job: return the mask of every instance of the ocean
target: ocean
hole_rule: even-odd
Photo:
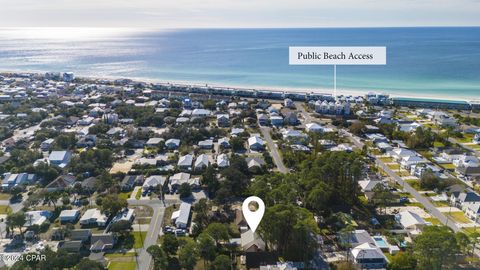
[[[73,71],[76,75],[106,77],[127,77],[167,82],[187,82],[223,86],[236,86],[284,90],[295,89],[311,92],[331,92],[333,87],[333,66],[289,66],[288,61],[288,46],[387,46],[387,66],[337,66],[337,87],[339,92],[346,91],[366,92],[370,91],[386,93],[397,96],[413,96],[447,98],[470,100],[480,99],[480,27],[440,27],[436,28],[326,28],[304,29],[196,29],[174,30],[59,28],[0,28],[0,71],[33,71],[37,72],[56,71]]]

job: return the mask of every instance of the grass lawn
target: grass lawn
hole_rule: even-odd
[[[120,193],[119,193],[118,197],[122,199],[129,199],[131,194],[131,192],[122,192]]]
[[[142,191],[142,189],[138,189],[136,195],[135,193],[135,197],[138,201],[141,197]]]
[[[135,218],[135,221],[139,224],[150,224],[151,220],[151,218],[147,217],[142,217],[138,218],[139,217]]]
[[[11,213],[12,210],[10,206],[6,205],[0,205],[0,214],[7,214],[7,215]]]
[[[135,256],[135,252],[129,252],[127,253],[108,253],[104,255],[105,257],[109,259],[120,258],[133,257]]]
[[[138,232],[140,231],[135,231],[133,232],[132,232],[134,239],[134,243],[133,248],[138,248],[136,249],[143,247],[143,246],[147,233],[146,231]]]
[[[4,192],[0,193],[0,200],[8,200],[10,199],[12,195],[8,193],[2,193]]]
[[[165,209],[164,217],[162,225],[163,224],[165,226],[167,225],[171,225],[171,217],[173,212],[177,210],[178,210],[178,204],[177,206],[173,205],[174,206],[170,206]]]
[[[445,147],[445,144],[441,142],[435,141],[433,146],[438,148]]]
[[[401,177],[411,176],[410,175],[410,173],[409,172],[405,170],[402,170],[399,172],[396,173]]]
[[[448,207],[449,205],[447,202],[443,201],[432,201],[435,206],[438,207]]]
[[[392,163],[394,161],[393,158],[389,157],[381,157],[378,159],[385,163]]]
[[[390,169],[395,170],[399,170],[400,169],[400,165],[398,164],[389,164],[387,165]]]
[[[430,218],[427,218],[423,219],[427,222],[433,223],[431,224],[433,225],[441,225],[440,221],[436,218],[432,218],[434,217]]]
[[[469,147],[475,150],[476,150],[480,151],[480,145],[470,145]]]
[[[463,212],[450,212],[445,214],[449,216],[452,218],[458,223],[462,223],[464,224],[473,222],[470,219],[465,216]]]
[[[416,207],[423,209],[424,209],[424,207],[422,203],[418,202],[409,202],[405,204],[405,206]]]
[[[463,138],[457,138],[459,137],[454,138],[459,142],[462,143],[471,143],[473,141],[474,135],[472,134],[463,134]]]
[[[469,235],[475,232],[480,233],[480,226],[475,227],[477,228],[473,227],[467,227],[463,228],[464,232]]]
[[[405,180],[407,183],[415,189],[417,190],[421,190],[420,186],[420,182],[417,180]]]
[[[456,167],[451,163],[447,163],[445,164],[440,164],[441,167],[447,170],[455,170]]]
[[[134,270],[136,269],[136,265],[135,261],[127,262],[115,261],[113,261],[108,264],[108,270]]]

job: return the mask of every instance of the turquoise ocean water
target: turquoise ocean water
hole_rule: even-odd
[[[338,66],[337,71],[337,87],[343,89],[385,92],[396,95],[411,95],[465,99],[480,99],[480,28],[451,28],[332,28],[310,29],[215,29],[169,30],[103,29],[42,28],[32,29],[0,28],[0,71],[72,71],[79,75],[144,78],[168,82],[177,81],[219,85],[273,88],[280,89],[294,88],[309,91],[322,91],[333,87],[333,68],[329,66],[288,66],[288,46],[387,46],[387,66]]]

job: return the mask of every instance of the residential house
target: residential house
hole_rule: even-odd
[[[443,112],[439,111],[438,111],[431,113],[431,120],[437,125],[444,127],[455,127],[457,126],[457,122],[456,119]]]
[[[194,109],[191,114],[192,117],[207,117],[211,115],[211,111],[206,109]]]
[[[85,179],[81,182],[81,185],[83,193],[84,194],[93,194],[97,189],[100,184],[100,180],[96,177],[90,177]]]
[[[95,146],[96,145],[96,141],[97,139],[96,135],[85,135],[87,136],[83,136],[77,141],[76,146],[79,148],[85,148],[90,147],[90,148]]]
[[[147,177],[144,182],[142,186],[142,188],[144,191],[153,189],[159,186],[162,187],[163,187],[166,181],[166,177],[161,175],[150,175],[152,176]]]
[[[125,208],[114,216],[110,224],[113,224],[120,221],[127,221],[131,223],[133,223],[133,221],[135,217],[134,213],[134,209],[126,208]]]
[[[450,197],[450,201],[452,205],[461,209],[465,211],[465,210],[469,205],[474,204],[480,204],[480,196],[476,193],[472,191],[465,191],[467,192],[462,192],[456,193],[458,192],[453,192]]]
[[[297,130],[288,129],[284,129],[281,131],[283,139],[292,143],[303,144],[301,143],[306,143],[308,136],[302,132]]]
[[[476,203],[474,204],[470,204],[466,207],[465,212],[466,216],[472,220],[476,223],[479,223],[480,221],[479,216],[480,218],[480,203]]]
[[[284,124],[284,120],[282,116],[278,115],[271,115],[270,118],[270,122],[272,126],[282,126]]]
[[[265,247],[266,247],[265,243],[262,238],[251,230],[248,230],[242,233],[241,234],[241,243],[242,251],[247,252],[258,252],[265,251]]]
[[[366,180],[358,181],[358,183],[362,191],[365,195],[365,197],[369,200],[373,197],[374,193],[374,188],[378,185],[383,185],[383,182],[378,180],[372,180],[368,179]]]
[[[428,225],[423,218],[420,217],[417,213],[409,211],[403,211],[395,215],[395,219],[398,224],[404,229],[408,231],[410,235],[416,235],[420,234],[424,227]]]
[[[24,227],[29,227],[35,225],[41,225],[49,219],[51,218],[52,214],[52,212],[47,210],[39,210],[37,211],[29,211],[25,212],[25,217],[26,223],[25,221]]]
[[[70,240],[79,241],[83,242],[84,243],[89,242],[91,237],[92,233],[90,229],[75,229],[70,231],[70,237],[69,235]]]
[[[199,148],[204,149],[212,149],[213,147],[213,140],[209,139],[207,140],[199,141],[198,144]]]
[[[45,189],[50,192],[57,191],[62,191],[69,187],[73,187],[75,183],[76,177],[72,175],[60,175],[46,186]]]
[[[113,234],[93,234],[91,237],[91,242],[90,251],[93,252],[102,252],[113,249],[114,246],[116,242],[116,240]]]
[[[71,209],[73,210],[65,210],[61,211],[60,216],[59,214],[59,219],[61,223],[76,223],[77,219],[79,218],[80,212],[80,211],[76,209]]]
[[[260,171],[265,164],[266,164],[264,160],[262,158],[258,157],[248,157],[244,159],[247,161],[248,170],[251,172],[255,172],[253,173]]]
[[[88,209],[82,216],[80,219],[79,224],[85,226],[91,226],[91,225],[103,227],[105,226],[108,219],[106,215],[101,213],[101,211],[95,208],[91,208],[93,209]]]
[[[183,156],[182,157],[181,155],[178,161],[177,166],[180,170],[190,171],[192,169],[193,159],[193,155],[189,154]]]
[[[121,183],[121,187],[122,191],[128,191],[132,190],[134,186],[139,185],[143,185],[144,181],[144,176],[142,175],[126,175],[123,179]]]
[[[292,108],[296,107],[294,105],[294,103],[291,99],[287,98],[288,99],[284,99],[284,107],[288,108]]]
[[[188,173],[180,172],[182,173],[177,173],[171,176],[169,180],[170,188],[175,190],[179,189],[177,188],[184,183],[189,183],[190,181],[190,174]]]
[[[188,227],[188,223],[190,216],[191,209],[191,205],[190,203],[182,202],[178,210],[172,213],[172,217],[171,218],[173,222],[177,228],[185,229]]]
[[[264,141],[258,136],[253,136],[248,139],[249,150],[250,149],[256,151],[260,151],[264,150]]]
[[[262,126],[268,126],[270,123],[270,121],[267,115],[263,114],[259,114],[257,117],[259,125]]]
[[[227,154],[221,154],[217,156],[217,166],[220,168],[224,168],[229,166],[230,165],[229,160],[229,158]]]
[[[60,241],[57,246],[57,249],[66,251],[68,253],[79,253],[81,250],[83,246],[83,245],[82,241],[76,241],[71,240],[67,241]]]
[[[425,163],[426,161],[426,160],[419,156],[415,156],[417,155],[413,156],[406,156],[402,157],[401,162],[400,160],[401,167],[405,169],[410,170],[412,166],[422,163]]]
[[[180,144],[180,140],[178,139],[168,139],[165,143],[166,148],[170,150],[174,150],[179,148]]]
[[[35,174],[19,173],[8,173],[4,174],[2,182],[2,186],[1,186],[3,190],[8,190],[14,187],[21,185],[32,183],[36,180],[36,178]]]
[[[319,124],[315,123],[307,123],[305,128],[307,132],[320,133],[324,132],[324,127]]]
[[[218,140],[218,145],[223,149],[229,149],[230,147],[230,143],[228,138],[227,137],[223,137]]]
[[[232,128],[231,133],[230,131],[231,136],[237,136],[245,132],[245,129],[241,128]]]
[[[217,117],[217,125],[220,127],[226,127],[230,126],[230,118],[228,114],[218,114]]]
[[[398,126],[398,130],[402,132],[408,132],[408,133],[416,131],[417,129],[418,128],[422,126],[420,123],[414,122],[412,123],[407,123],[399,124]]]
[[[42,151],[49,151],[51,146],[53,145],[54,141],[54,139],[50,138],[45,140],[41,143],[40,147]]]
[[[209,160],[209,156],[205,154],[202,154],[198,156],[195,161],[194,168],[196,170],[200,170],[204,169],[209,166],[210,162]]]
[[[49,163],[52,165],[59,166],[57,167],[63,168],[67,166],[69,164],[72,154],[70,151],[52,151],[49,156],[48,159]]]
[[[165,140],[163,138],[159,138],[155,137],[156,138],[150,138],[145,144],[146,147],[153,147],[151,148],[157,147],[160,143],[161,142]]]
[[[370,244],[375,245],[375,242],[371,235],[366,231],[364,230],[354,230],[350,232],[345,234],[340,234],[339,236],[342,243],[352,247],[353,248],[354,248],[365,243],[369,243]]]
[[[364,243],[356,247],[351,250],[350,255],[352,258],[354,263],[359,266],[360,269],[385,269],[388,262],[387,258],[385,256],[381,250],[376,246],[370,243]]]
[[[284,123],[287,125],[295,125],[293,126],[300,124],[300,122],[296,114],[297,113],[291,112],[287,112],[285,115],[284,119]]]
[[[404,157],[415,156],[417,156],[417,153],[413,151],[407,149],[401,148],[396,148],[391,151],[387,153],[390,157],[394,158],[397,162],[401,162]]]

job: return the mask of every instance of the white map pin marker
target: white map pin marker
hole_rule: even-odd
[[[260,198],[255,196],[251,196],[244,200],[242,207],[242,211],[247,223],[252,231],[255,232],[263,217],[265,211],[265,207],[264,202]],[[258,205],[258,209],[255,211],[250,210],[249,204],[252,202],[256,202]]]

